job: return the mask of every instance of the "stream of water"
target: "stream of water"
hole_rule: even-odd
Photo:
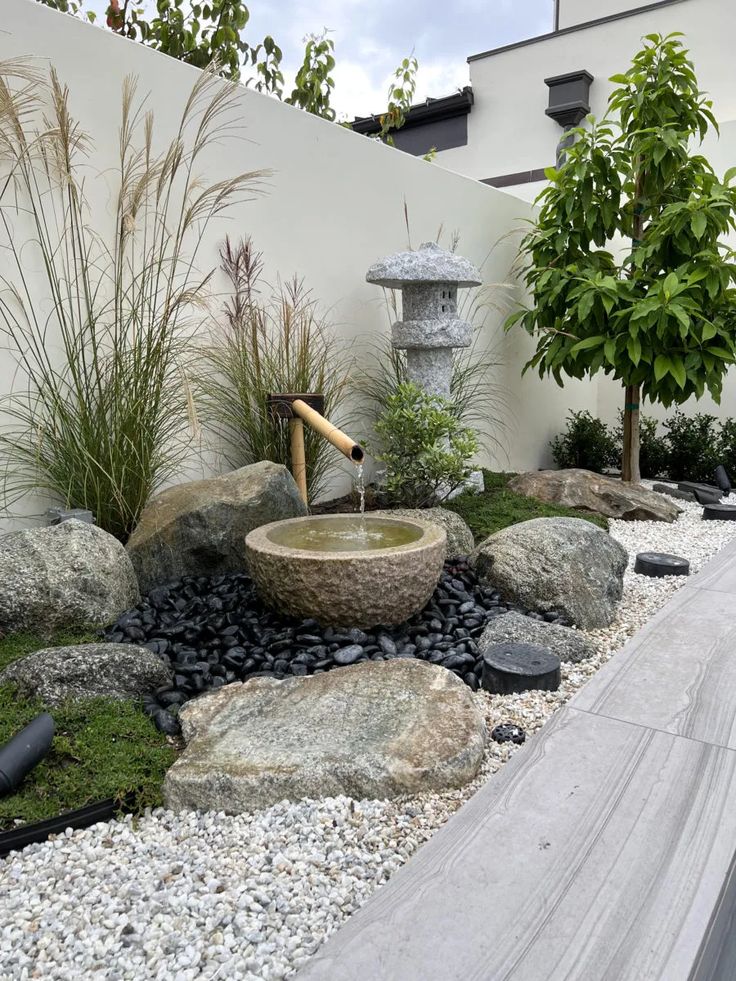
[[[355,481],[359,495],[360,502],[359,511],[362,519],[365,513],[365,494],[364,471],[364,466],[361,462],[356,465],[356,477]]]

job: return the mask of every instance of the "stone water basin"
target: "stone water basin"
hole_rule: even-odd
[[[324,625],[367,628],[380,624],[391,625],[401,623],[426,604],[438,582],[443,566],[446,538],[444,529],[430,522],[368,515],[322,515],[283,520],[264,525],[250,532],[245,539],[248,567],[262,600],[279,611],[298,617],[312,617]]]

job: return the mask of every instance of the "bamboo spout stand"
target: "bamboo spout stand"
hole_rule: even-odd
[[[308,503],[308,492],[305,453],[304,426],[301,418],[296,417],[289,419],[292,474],[297,484],[301,496],[305,504]]]
[[[293,394],[269,394],[267,401],[271,413],[274,418],[285,418],[289,420],[292,473],[304,503],[308,504],[308,491],[305,455],[304,422],[326,439],[356,465],[362,464],[365,455],[362,447],[326,419],[322,414],[324,407],[324,398],[317,394]]]

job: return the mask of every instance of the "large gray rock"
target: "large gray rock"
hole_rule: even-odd
[[[137,604],[140,598],[136,577],[129,558],[119,541],[98,527],[74,519],[57,525],[14,532],[0,537],[0,631],[7,634],[25,631],[47,636],[61,629],[81,626],[98,627],[111,623],[124,611]]]
[[[138,698],[172,682],[171,667],[149,649],[127,644],[91,643],[38,650],[12,663],[0,674],[0,684],[14,683],[25,697],[38,697],[48,706],[58,705],[70,699],[79,699],[103,696],[118,699]]]
[[[346,795],[356,798],[383,798],[458,788],[476,776],[483,754],[485,734],[484,719],[467,686],[446,669],[411,659],[399,659],[388,662],[367,662],[318,675],[281,681],[264,678],[227,686],[187,704],[179,716],[187,748],[165,776],[164,793],[167,806],[174,809],[220,810],[234,813],[267,807],[281,800]]]
[[[599,514],[606,517],[627,520],[649,520],[674,522],[682,511],[675,503],[662,495],[637,484],[628,483],[581,469],[567,469],[556,471],[549,470],[519,474],[509,482],[508,487],[514,492],[546,502]]]
[[[623,577],[628,561],[628,553],[620,543],[589,521],[575,518],[537,518],[510,526],[492,535],[478,546],[471,556],[471,562],[480,578],[500,591],[505,598],[537,612],[560,611],[579,628],[592,629],[609,625],[614,618],[617,604],[622,595]]]
[[[292,476],[284,466],[268,461],[263,461],[215,478],[182,483],[157,494],[145,508],[127,546],[142,592],[146,593],[155,586],[188,575],[212,575],[246,571],[244,540],[249,531],[269,522],[305,515],[307,510]]]
[[[382,511],[371,512],[371,514],[389,517],[405,518],[411,520],[420,520],[440,525],[445,530],[447,538],[445,557],[449,559],[467,555],[474,549],[474,540],[472,532],[462,517],[451,510],[440,507],[434,507],[425,509],[400,508]]]
[[[511,611],[492,619],[481,635],[479,646],[481,650],[493,644],[508,642],[527,643],[544,647],[548,649],[564,662],[578,663],[592,656],[596,651],[595,647],[580,631],[557,624],[551,624]]]

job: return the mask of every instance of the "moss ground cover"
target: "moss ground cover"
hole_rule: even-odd
[[[572,509],[546,503],[517,494],[507,488],[507,484],[514,474],[484,470],[484,491],[480,493],[466,493],[442,505],[458,513],[468,524],[477,542],[509,525],[539,517],[569,517],[584,518],[607,530],[607,520],[599,515],[588,514]]]
[[[44,820],[97,801],[112,798],[121,800],[129,794],[134,794],[136,808],[161,804],[161,787],[165,772],[175,759],[176,751],[134,702],[95,698],[48,709],[55,721],[56,732],[50,753],[26,778],[15,793],[0,799],[0,832],[26,823]],[[0,686],[0,746],[46,708],[40,701],[19,698],[13,685]],[[44,646],[57,646],[95,640],[92,635],[61,634],[48,641],[26,634],[0,640],[0,668],[25,655]]]
[[[0,639],[0,671],[16,660],[26,655],[48,647],[68,646],[99,641],[99,637],[94,632],[86,631],[64,631],[54,635],[51,639],[44,639],[38,635],[30,633],[16,634]]]

